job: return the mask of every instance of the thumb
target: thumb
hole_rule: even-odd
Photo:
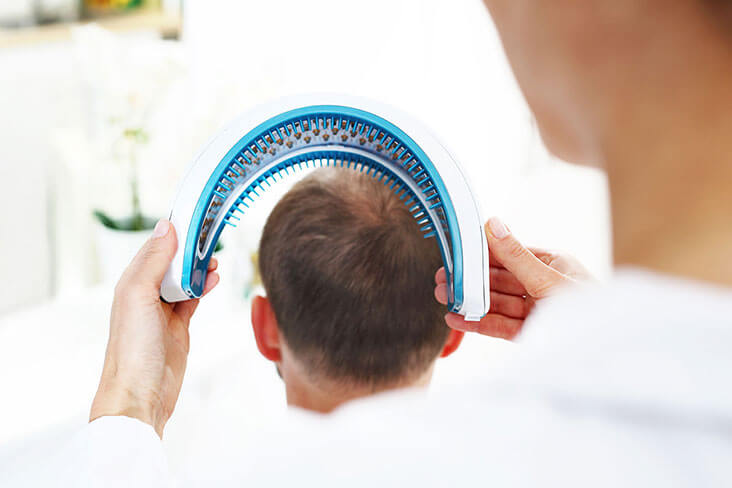
[[[543,298],[551,294],[559,286],[569,281],[569,279],[543,262],[518,241],[499,218],[494,217],[489,219],[485,227],[486,235],[491,256],[506,269],[511,272],[533,298]]]
[[[167,219],[161,219],[156,225],[150,238],[139,251],[125,271],[121,280],[127,284],[157,291],[177,249],[177,237],[172,224]]]

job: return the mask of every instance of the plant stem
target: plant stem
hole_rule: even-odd
[[[144,229],[143,214],[142,216],[139,194],[139,186],[137,170],[137,164],[136,157],[133,149],[130,152],[130,178],[132,201],[132,230],[139,231]]]

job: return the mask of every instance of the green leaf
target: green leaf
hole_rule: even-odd
[[[144,129],[140,128],[128,128],[123,131],[124,137],[140,144],[144,144],[148,142],[149,138],[148,134]]]
[[[97,209],[93,211],[93,214],[101,224],[110,229],[121,231],[141,231],[152,230],[157,222],[158,219],[145,216],[137,217],[113,218],[102,211]]]

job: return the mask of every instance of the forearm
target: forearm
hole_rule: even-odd
[[[167,418],[162,411],[161,403],[158,399],[144,396],[137,393],[114,378],[105,378],[104,374],[91,407],[89,421],[91,422],[102,417],[115,416],[123,416],[133,418],[152,426],[160,438],[162,438],[165,422]]]

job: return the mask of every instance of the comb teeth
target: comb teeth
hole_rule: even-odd
[[[204,217],[199,238],[199,249],[203,251],[217,216],[226,201],[245,184],[250,173],[280,157],[284,161],[263,174],[242,191],[229,212],[224,216],[223,221],[229,225],[235,226],[233,211],[243,212],[240,207],[250,208],[245,200],[254,201],[266,188],[298,170],[327,166],[336,166],[354,169],[372,176],[395,192],[416,219],[423,219],[431,215],[436,216],[435,222],[419,223],[425,238],[436,236],[437,228],[448,232],[447,220],[441,197],[433,181],[420,161],[405,143],[391,132],[371,122],[356,116],[333,113],[321,113],[286,120],[255,135],[243,144],[242,148],[222,170],[214,188],[208,208]],[[406,186],[397,175],[387,168],[352,153],[334,151],[322,152],[315,147],[340,144],[374,154],[376,160],[387,160],[401,167],[413,182]],[[288,152],[312,146],[313,153],[287,159]],[[415,186],[421,194],[419,198],[414,193]],[[428,208],[423,207],[421,201],[427,202]]]

